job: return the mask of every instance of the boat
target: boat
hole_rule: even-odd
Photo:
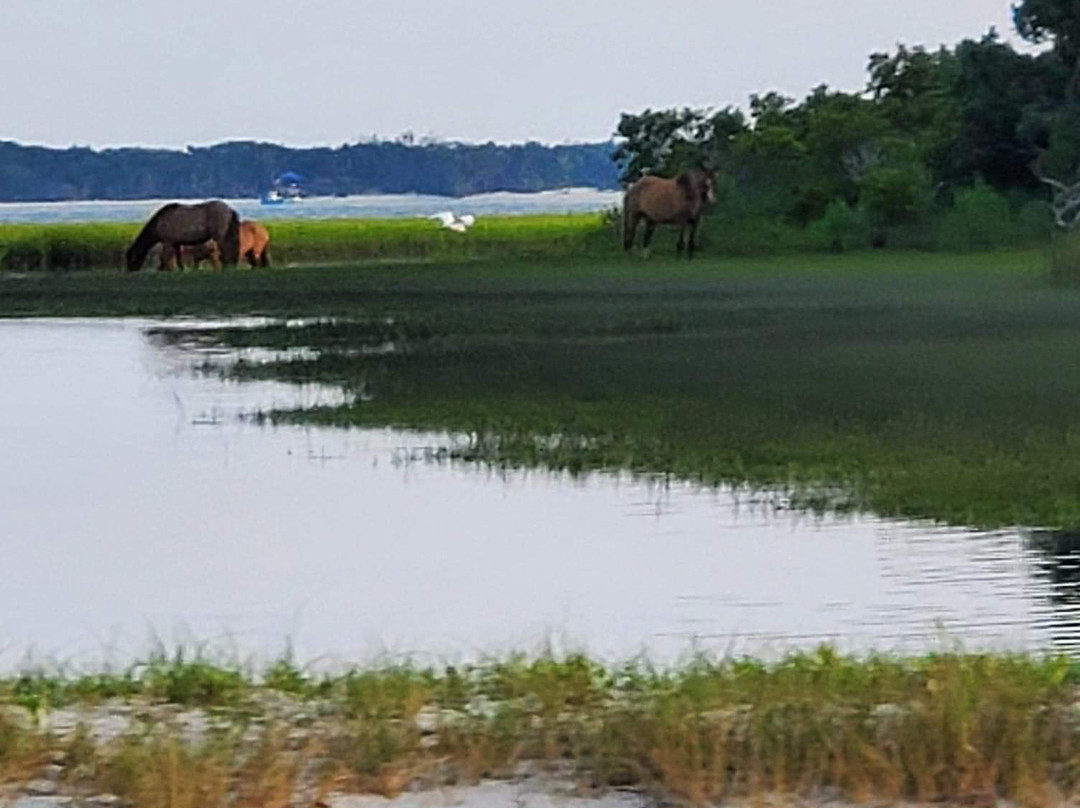
[[[280,205],[289,202],[296,202],[301,200],[303,196],[303,191],[300,185],[303,179],[298,173],[287,171],[274,180],[271,188],[260,196],[260,203],[264,205]]]
[[[260,203],[263,205],[280,205],[286,203],[286,198],[275,189],[270,189],[272,190],[263,193],[260,198]]]

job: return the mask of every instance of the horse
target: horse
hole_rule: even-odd
[[[161,257],[161,270],[170,270],[178,266],[182,268],[189,259],[193,268],[198,268],[202,260],[209,260],[215,270],[220,270],[222,266],[221,258],[222,252],[217,242],[213,238],[202,243],[191,245],[181,245],[177,252],[170,248],[163,249]],[[257,266],[266,267],[270,266],[268,249],[269,235],[264,226],[254,221],[242,220],[239,226],[239,255],[247,260],[253,269]]]
[[[632,249],[638,224],[643,218],[646,222],[643,245],[647,254],[656,226],[663,224],[677,225],[680,229],[677,251],[679,256],[687,246],[685,236],[689,228],[688,258],[692,258],[696,247],[696,232],[705,205],[715,202],[715,172],[705,168],[694,168],[670,179],[647,175],[632,184],[627,190],[624,199],[623,242],[626,252]]]
[[[202,260],[209,260],[215,270],[220,270],[222,266],[221,256],[222,252],[217,242],[211,239],[201,244],[180,246],[177,259],[181,268],[183,267],[185,260],[190,259],[194,268],[198,268]]]
[[[261,224],[255,221],[245,220],[240,222],[239,239],[239,255],[247,259],[253,270],[257,265],[264,268],[270,266],[270,261],[268,247],[270,238],[267,229]]]
[[[157,210],[143,227],[125,254],[125,261],[128,271],[136,271],[140,269],[150,249],[158,243],[162,243],[162,262],[171,264],[179,247],[202,244],[212,238],[220,247],[225,263],[236,264],[239,258],[239,216],[230,206],[218,200],[194,204],[169,203]]]

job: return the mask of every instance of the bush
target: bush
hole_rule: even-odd
[[[970,188],[962,189],[956,194],[953,207],[940,218],[937,228],[937,245],[945,249],[962,251],[984,249],[1011,245],[1020,239],[1019,229],[1006,199],[987,185],[980,183]]]
[[[929,183],[924,169],[913,162],[907,165],[876,167],[867,172],[860,186],[860,201],[875,229],[914,223],[921,219],[929,207],[930,197]]]
[[[837,252],[843,252],[866,243],[867,236],[864,218],[860,214],[843,201],[836,200],[829,204],[822,217],[811,225],[809,229],[812,238],[821,248]]]
[[[1058,282],[1073,283],[1080,282],[1080,231],[1071,231],[1062,234],[1053,240],[1050,250],[1050,277]]]

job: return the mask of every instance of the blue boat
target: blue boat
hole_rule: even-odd
[[[303,191],[300,184],[303,180],[302,176],[292,171],[286,171],[275,179],[272,188],[261,195],[260,202],[264,205],[278,205],[298,201],[303,197]]]

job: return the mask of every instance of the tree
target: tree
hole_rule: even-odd
[[[1052,41],[1055,55],[1070,69],[1070,76],[1065,87],[1065,98],[1070,104],[1080,100],[1080,5],[1074,0],[1023,0],[1013,8],[1013,19],[1018,33],[1027,41],[1037,43]]]

